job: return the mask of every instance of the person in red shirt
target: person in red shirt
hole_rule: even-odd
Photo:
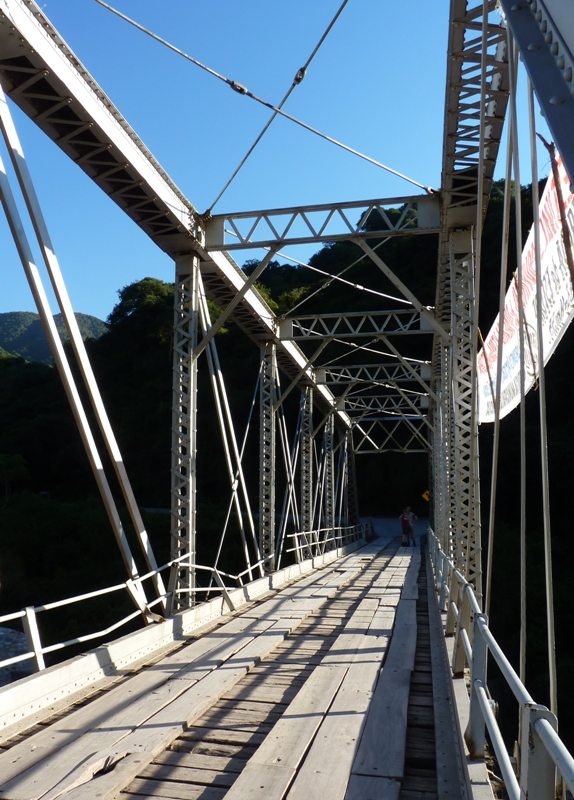
[[[416,545],[414,530],[414,525],[418,518],[411,510],[408,505],[403,511],[399,518],[402,530],[402,546],[408,546],[412,540],[412,546]]]

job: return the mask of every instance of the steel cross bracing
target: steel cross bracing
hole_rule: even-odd
[[[206,232],[205,247],[207,251],[266,247],[280,245],[330,242],[348,239],[352,237],[385,238],[391,236],[438,232],[440,225],[440,203],[436,196],[423,195],[414,197],[401,197],[342,203],[234,213],[210,217],[206,222]]]
[[[367,337],[371,338],[383,335],[417,334],[430,332],[425,320],[417,311],[409,310],[400,310],[396,311],[356,312],[345,314],[327,314],[290,317],[280,322],[280,334],[282,339],[308,339],[331,338],[343,339],[348,338]]]

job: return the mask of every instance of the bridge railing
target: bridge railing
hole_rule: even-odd
[[[0,669],[31,660],[35,671],[43,670],[46,666],[44,657],[51,653],[106,637],[141,616],[151,621],[160,622],[164,618],[155,614],[154,609],[162,610],[172,593],[169,591],[150,601],[144,600],[142,585],[179,562],[189,557],[183,555],[133,580],[38,606],[30,606],[18,611],[0,616],[0,625],[18,621],[23,625],[28,651],[0,661]],[[132,598],[139,598],[140,607],[105,628],[48,645],[43,644],[37,617],[43,613],[67,607],[110,594],[125,592]],[[296,545],[284,552],[295,552],[296,561],[300,563],[309,558],[314,558],[357,541],[365,536],[367,523],[353,526],[319,530],[308,533],[294,534]],[[220,594],[230,610],[235,610],[232,594],[234,590],[249,585],[256,575],[263,575],[266,563],[271,560],[271,556],[260,560],[241,572],[232,574],[211,566],[195,565],[195,572],[208,575],[208,585],[195,587],[196,596],[211,596]],[[297,536],[302,543],[305,537],[312,537],[315,542],[308,553],[307,545],[299,544]]]
[[[445,636],[455,636],[451,667],[454,675],[462,675],[467,665],[470,672],[470,710],[468,724],[464,736],[471,758],[483,758],[487,729],[510,800],[518,800],[522,797],[534,797],[538,800],[555,800],[557,786],[564,782],[570,791],[574,793],[574,760],[557,733],[557,718],[545,706],[536,704],[505,655],[489,628],[487,617],[481,610],[472,586],[443,551],[436,535],[429,528],[429,548],[441,612],[447,610]],[[519,705],[518,728],[519,758],[514,770],[495,715],[496,703],[491,699],[488,687],[488,666],[489,656],[493,659]]]
[[[141,585],[188,556],[181,556],[141,576],[135,581],[128,581],[98,590],[37,606],[30,606],[17,612],[0,616],[0,625],[19,620],[23,626],[29,651],[0,661],[0,668],[8,667],[18,663],[32,660],[37,671],[45,668],[45,655],[70,647],[106,637],[135,619],[150,612],[158,606],[163,606],[172,593],[167,592],[151,601],[145,603],[145,607],[127,615],[105,628],[50,645],[42,645],[38,622],[38,614],[84,602],[109,594],[126,591],[130,597],[134,597],[134,589],[141,589]],[[250,569],[234,575],[215,568],[201,565],[195,565],[195,571],[208,573],[213,579],[215,585],[197,588],[197,594],[221,593],[229,603],[229,590],[244,586],[246,576],[249,580],[260,566],[264,565],[269,558],[251,565]],[[161,621],[162,617],[158,617],[156,621]],[[234,586],[228,585],[234,581]]]
[[[285,536],[291,540],[293,546],[285,548],[285,553],[295,553],[295,557],[298,562],[327,552],[332,549],[344,546],[365,537],[369,534],[369,523],[360,523],[356,525],[327,528],[320,528],[311,531],[295,532]]]

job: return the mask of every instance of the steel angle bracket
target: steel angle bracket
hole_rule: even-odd
[[[517,3],[510,0],[499,0],[508,24],[514,37],[543,112],[572,183],[574,183],[574,87],[573,77],[574,59],[565,38],[574,39],[574,34],[570,28],[561,35],[548,9],[551,4],[536,0],[523,0]]]

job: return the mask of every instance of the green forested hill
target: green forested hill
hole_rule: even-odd
[[[38,314],[31,312],[8,312],[0,314],[0,348],[13,355],[19,355],[29,361],[39,362],[50,364],[53,358]],[[84,339],[89,338],[97,339],[107,330],[107,326],[102,320],[90,315],[76,313],[76,317],[81,332]],[[61,313],[54,317],[58,331],[64,341],[68,339]]]

